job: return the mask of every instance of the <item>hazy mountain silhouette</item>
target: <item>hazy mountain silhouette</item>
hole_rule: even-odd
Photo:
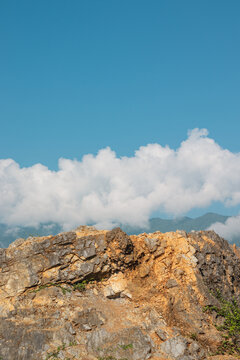
[[[225,223],[229,216],[225,216],[214,213],[207,213],[197,218],[184,217],[173,219],[169,219],[153,218],[149,220],[149,227],[133,227],[129,226],[121,225],[122,229],[130,235],[133,234],[138,234],[144,232],[152,232],[159,231],[164,232],[180,230],[184,230],[188,232],[192,230],[204,230],[214,223],[217,222]]]
[[[203,230],[207,229],[210,225],[217,222],[225,223],[229,216],[225,216],[214,213],[208,213],[196,218],[184,217],[173,219],[169,219],[153,218],[149,220],[149,227],[133,227],[122,224],[120,225],[122,229],[130,235],[133,234],[138,234],[144,232],[152,232],[159,231],[164,232],[180,230],[184,230],[188,232],[192,230]],[[4,224],[0,224],[0,247],[6,247],[17,238],[26,238],[30,236],[35,236],[54,235],[62,231],[61,226],[55,223],[48,223],[42,224],[37,228],[31,227],[25,227],[21,226],[17,227],[11,227]]]
[[[32,227],[27,227],[21,226],[15,227],[13,226],[11,227],[4,224],[0,224],[0,248],[3,247],[8,247],[9,244],[18,238],[26,238],[30,236],[39,236],[54,235],[60,232],[61,232],[61,228],[58,224],[52,223],[48,223],[46,224],[41,224],[38,228]]]

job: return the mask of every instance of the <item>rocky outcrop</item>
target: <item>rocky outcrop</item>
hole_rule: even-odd
[[[222,333],[216,325],[224,324],[224,315],[215,310],[221,307],[221,301],[232,301],[233,296],[238,300],[240,289],[240,257],[238,249],[232,246],[213,232],[195,232],[187,234],[182,231],[164,234],[159,232],[129,236],[119,228],[109,231],[98,231],[93,228],[81,227],[75,231],[47,237],[18,239],[6,249],[0,249],[0,360],[69,359],[94,360],[155,360],[174,359],[183,360],[206,359],[210,356],[224,351]],[[211,359],[237,359],[236,351],[233,356],[227,355],[211,356]],[[237,346],[230,351],[228,347],[225,352],[234,352]]]

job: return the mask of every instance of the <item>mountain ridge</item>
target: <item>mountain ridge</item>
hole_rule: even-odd
[[[129,234],[138,234],[144,232],[152,232],[157,231],[166,232],[170,231],[183,230],[189,232],[192,230],[205,230],[214,223],[217,222],[225,223],[225,222],[230,216],[226,216],[215,213],[210,212],[196,218],[186,217],[182,217],[173,219],[151,218],[149,221],[149,227],[141,228],[142,227],[137,228],[137,227],[126,226],[123,224],[120,226]]]
[[[166,232],[179,230],[183,230],[189,232],[193,230],[199,231],[208,229],[212,224],[217,222],[224,223],[230,217],[211,212],[210,212],[195,218],[187,217],[182,217],[174,219],[164,219],[157,217],[149,219],[149,227],[135,227],[123,224],[118,224],[124,231],[130,235],[139,234],[145,232],[153,232],[157,231]],[[27,227],[21,226],[14,228],[0,223],[0,247],[5,248],[18,238],[26,238],[30,236],[40,236],[55,235],[61,232],[62,230],[61,226],[56,223],[50,223],[40,224],[40,226],[36,228],[34,227]],[[239,245],[240,240],[236,239],[234,242]],[[230,241],[229,239],[226,240]]]

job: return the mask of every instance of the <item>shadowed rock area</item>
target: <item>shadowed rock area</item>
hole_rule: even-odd
[[[237,349],[240,343],[237,335],[228,334],[225,324],[226,319],[221,307],[235,300],[237,306],[240,290],[240,263],[239,250],[211,231],[186,233],[182,231],[163,233],[159,232],[129,236],[119,228],[108,231],[98,231],[91,227],[80,227],[75,231],[46,237],[18,239],[6,249],[0,249],[0,360],[38,360],[57,359],[68,360],[72,359],[87,360],[166,360],[237,359],[239,355]],[[224,348],[223,344],[224,338],[227,343]]]

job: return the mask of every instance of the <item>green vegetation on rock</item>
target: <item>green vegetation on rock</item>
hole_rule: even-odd
[[[223,298],[223,297],[219,291],[213,294],[219,300],[220,306],[209,305],[203,308],[204,312],[208,312],[211,313],[216,312],[217,316],[222,317],[223,319],[223,325],[216,325],[217,329],[222,332],[223,340],[221,344],[218,348],[217,354],[240,354],[240,309],[239,305],[233,297],[230,301]]]

